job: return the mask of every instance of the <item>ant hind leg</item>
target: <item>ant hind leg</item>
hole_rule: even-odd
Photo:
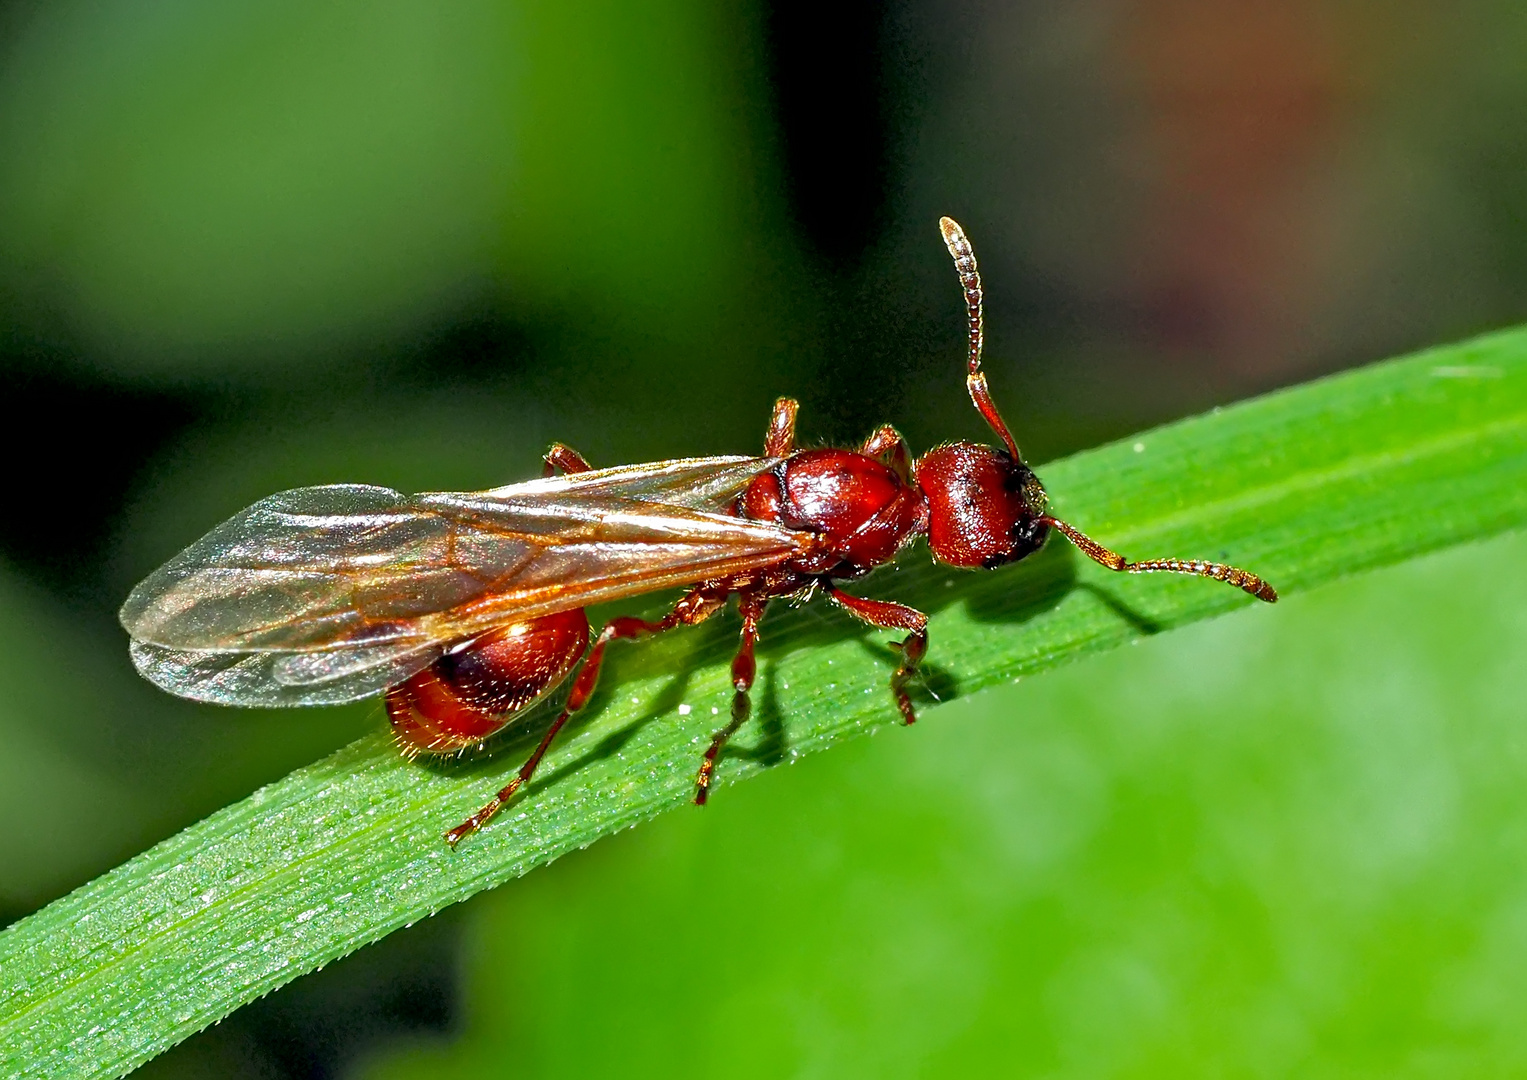
[[[695,805],[705,805],[719,756],[727,742],[751,715],[750,691],[756,676],[755,646],[758,639],[758,624],[768,601],[751,596],[740,598],[739,606],[743,621],[741,641],[732,663],[732,677],[734,692],[730,720],[727,725],[715,733],[703,759],[696,778]]]
[[[799,406],[795,399],[781,398],[776,401],[765,438],[765,457],[787,457],[795,452],[795,430],[796,418]]]
[[[599,633],[574,681],[563,709],[538,746],[513,779],[482,807],[462,823],[445,834],[445,840],[454,849],[460,841],[486,824],[530,780],[555,737],[569,718],[586,704],[596,688],[608,642],[619,639],[633,639],[704,621],[725,604],[725,594],[718,595],[703,585],[692,590],[679,600],[671,611],[660,620],[650,621],[634,617],[621,617],[610,620]]]

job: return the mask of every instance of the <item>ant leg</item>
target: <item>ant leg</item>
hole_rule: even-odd
[[[577,452],[561,443],[553,443],[543,458],[545,462],[543,477],[552,477],[559,468],[565,475],[592,471],[592,466]]]
[[[794,399],[781,398],[776,401],[765,438],[765,457],[787,457],[795,452],[795,424],[799,405]]]
[[[1167,572],[1190,574],[1212,578],[1233,585],[1266,602],[1277,602],[1277,593],[1273,587],[1255,574],[1230,565],[1210,562],[1182,560],[1173,558],[1131,562],[1119,554],[1101,545],[1067,523],[1045,515],[1039,521],[1058,530],[1089,558],[1111,570],[1130,573]]]
[[[740,644],[732,663],[732,676],[734,695],[729,723],[715,734],[703,758],[696,780],[696,793],[694,801],[697,805],[705,805],[719,755],[727,742],[751,715],[750,691],[756,675],[755,647],[758,637],[758,624],[768,601],[752,596],[745,596],[739,600],[739,608],[743,621]]]
[[[902,435],[892,425],[882,425],[867,438],[858,451],[865,456],[884,460],[906,484],[911,485],[913,481],[912,457],[910,448]]]
[[[873,626],[885,629],[901,629],[910,631],[904,641],[892,645],[902,654],[901,662],[890,681],[891,689],[905,723],[912,724],[917,719],[905,685],[915,676],[927,651],[928,637],[926,629],[929,616],[913,608],[897,603],[852,596],[832,586],[829,590],[829,598],[852,615]]]
[[[607,644],[612,640],[636,638],[702,622],[725,604],[725,595],[718,596],[704,585],[697,587],[680,599],[669,613],[655,622],[632,617],[620,617],[610,620],[600,632],[573,684],[563,709],[546,733],[538,746],[513,779],[482,807],[463,822],[445,834],[445,840],[454,849],[460,841],[486,824],[530,779],[561,728],[571,716],[586,704],[597,684]]]

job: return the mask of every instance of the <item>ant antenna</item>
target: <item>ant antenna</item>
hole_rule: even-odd
[[[967,389],[974,405],[995,433],[1003,440],[1014,462],[1021,462],[1022,458],[1015,440],[1001,416],[990,394],[981,366],[984,332],[982,303],[983,292],[974,252],[961,226],[950,217],[940,218],[940,230],[959,274],[967,308],[969,347]]]
[[[1233,585],[1266,602],[1275,603],[1279,597],[1272,586],[1251,572],[1226,564],[1173,558],[1132,562],[1095,541],[1064,521],[1045,515],[1039,519],[1044,525],[1055,528],[1069,539],[1083,554],[1111,570],[1129,573],[1169,572],[1189,574],[1211,578]]]
[[[939,222],[941,232],[959,275],[967,307],[969,344],[967,388],[973,403],[988,424],[1004,443],[1014,462],[1023,461],[1017,445],[991,397],[981,365],[984,331],[982,303],[983,292],[974,252],[961,226],[946,215]],[[1166,559],[1132,561],[1096,542],[1068,523],[1043,514],[1038,521],[1062,533],[1086,556],[1111,570],[1129,573],[1169,572],[1202,576],[1231,584],[1266,602],[1277,602],[1277,594],[1273,587],[1255,574],[1227,564],[1192,560]]]

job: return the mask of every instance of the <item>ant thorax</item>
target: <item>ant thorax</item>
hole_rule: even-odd
[[[856,451],[826,449],[797,452],[752,482],[737,503],[740,516],[818,535],[821,541],[817,551],[792,563],[800,572],[841,578],[856,577],[892,559],[906,543],[922,532],[928,511],[921,492],[888,463]]]

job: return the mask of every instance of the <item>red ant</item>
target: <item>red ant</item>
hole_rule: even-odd
[[[1002,445],[948,442],[915,459],[894,427],[880,426],[857,450],[795,448],[796,401],[779,399],[768,427],[763,458],[708,457],[596,470],[568,446],[553,445],[542,480],[475,493],[435,493],[406,497],[384,488],[350,484],[298,489],[262,499],[191,546],[135,588],[122,609],[135,663],[147,678],[181,696],[232,704],[293,705],[352,700],[384,688],[388,717],[406,753],[450,753],[481,744],[514,717],[561,686],[583,660],[560,712],[517,775],[477,812],[444,835],[452,846],[487,823],[530,779],[558,732],[594,692],[608,643],[701,623],[737,596],[743,631],[730,671],[735,690],[729,723],[715,733],[698,769],[695,802],[705,803],[721,748],[749,716],[759,622],[769,601],[822,591],[838,606],[874,627],[906,632],[889,688],[906,724],[916,720],[907,689],[928,649],[927,615],[906,605],[851,595],[838,587],[888,562],[917,537],[925,537],[936,561],[955,567],[993,569],[1039,551],[1052,529],[1111,571],[1188,573],[1226,582],[1270,603],[1275,589],[1254,574],[1225,564],[1175,559],[1128,561],[1047,512],[1047,497],[991,398],[982,370],[982,291],[974,254],[961,228],[947,216],[939,224],[963,286],[968,318],[968,393]],[[661,620],[615,617],[590,641],[587,605],[679,585],[691,588]]]

